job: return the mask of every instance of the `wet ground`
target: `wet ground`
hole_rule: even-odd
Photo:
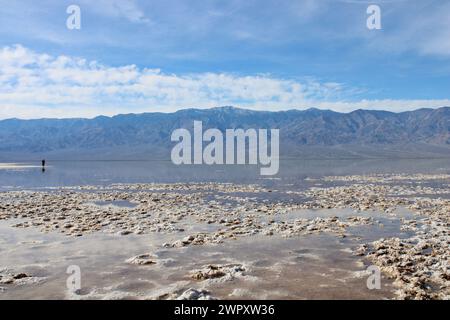
[[[183,176],[168,164],[150,165],[144,162],[122,163],[80,162],[49,165],[45,173],[31,163],[19,165],[7,164],[0,167],[0,299],[174,299],[190,289],[207,290],[209,297],[224,299],[391,299],[395,298],[444,299],[450,297],[449,243],[450,181],[448,162],[432,166],[430,161],[381,163],[332,162],[294,165],[275,179],[265,179],[241,169],[228,172],[212,168],[185,171]],[[67,269],[74,265],[81,268],[81,290],[75,293],[67,288]],[[381,290],[368,290],[368,265],[376,264],[382,271]],[[204,269],[224,271],[225,275],[210,278],[198,277],[199,271]],[[128,259],[148,253],[148,263],[143,265],[130,263]],[[394,174],[351,175],[357,172],[383,172],[392,164]],[[427,174],[414,174],[428,165]],[[361,244],[366,248],[358,254]],[[339,176],[324,176],[325,172]]]
[[[2,285],[1,299],[123,299],[156,299],[172,292],[195,288],[208,290],[213,297],[225,299],[388,299],[393,297],[392,281],[383,277],[381,290],[368,290],[366,283],[370,274],[365,272],[369,264],[364,258],[354,256],[351,251],[359,244],[385,237],[407,237],[411,234],[400,231],[399,217],[407,217],[410,213],[401,209],[397,216],[388,218],[376,212],[364,212],[360,215],[373,217],[377,223],[349,228],[347,237],[339,238],[332,234],[307,235],[291,238],[256,236],[231,241],[218,245],[191,246],[182,248],[161,248],[162,243],[177,240],[181,235],[156,234],[123,236],[97,233],[78,238],[69,238],[55,233],[43,234],[34,228],[20,229],[11,227],[17,220],[0,221],[0,253],[2,267],[13,267],[15,271],[31,274],[40,281],[25,285]],[[190,272],[209,264],[234,264],[241,264],[246,269],[243,274],[231,280],[212,279],[204,281],[196,281],[189,276]],[[301,217],[349,216],[355,213],[351,210],[334,210],[299,210],[282,217],[287,221]],[[66,284],[67,277],[66,270],[71,264],[81,267],[82,290],[76,296],[68,290]],[[126,259],[148,251],[157,257],[157,264],[139,266],[126,263]],[[186,223],[186,234],[194,231],[203,231],[214,226],[197,226]]]

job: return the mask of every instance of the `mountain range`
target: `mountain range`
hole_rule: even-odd
[[[217,128],[223,131],[231,128],[280,129],[280,157],[298,156],[307,157],[406,157],[410,156],[429,157],[450,157],[450,107],[443,107],[436,109],[426,109],[397,113],[382,111],[358,110],[348,113],[341,113],[328,110],[311,109],[274,112],[249,110],[232,107],[219,107],[210,109],[186,109],[172,113],[159,113],[125,114],[111,117],[101,116],[91,119],[76,118],[72,119],[41,119],[31,120],[9,119],[0,121],[0,160],[27,157],[45,157],[79,159],[129,159],[168,158],[173,144],[170,140],[172,131],[179,128],[191,129],[195,120],[202,121],[204,128]]]

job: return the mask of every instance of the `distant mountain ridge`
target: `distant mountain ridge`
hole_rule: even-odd
[[[280,128],[280,143],[289,154],[306,147],[321,149],[333,149],[359,146],[370,150],[372,145],[388,149],[392,146],[401,146],[406,152],[420,151],[450,155],[450,107],[443,107],[436,109],[426,109],[397,113],[382,111],[358,110],[348,113],[341,113],[328,110],[310,109],[302,111],[294,110],[275,112],[246,110],[232,107],[219,107],[210,109],[186,109],[171,113],[157,113],[127,114],[110,117],[101,116],[91,119],[48,119],[28,120],[10,119],[0,121],[0,154],[12,154],[16,153],[43,154],[69,151],[80,154],[94,154],[96,150],[109,150],[104,154],[115,154],[114,150],[131,150],[135,153],[144,150],[148,153],[166,155],[171,146],[170,136],[173,130],[180,128],[191,129],[194,120],[203,121],[204,129],[215,128],[222,130],[232,128]]]

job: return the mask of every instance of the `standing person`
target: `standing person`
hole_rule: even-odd
[[[42,163],[42,167],[45,167],[46,162],[45,159],[41,161]]]

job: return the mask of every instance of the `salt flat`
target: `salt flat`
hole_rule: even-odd
[[[448,257],[450,199],[441,196],[450,194],[448,184],[449,176],[445,174],[377,174],[373,175],[331,176],[321,178],[308,188],[271,188],[257,184],[207,183],[121,183],[99,186],[87,185],[36,190],[0,191],[0,248],[2,252],[1,295],[6,298],[127,299],[234,299],[313,299],[317,298],[342,299],[445,299],[449,298]],[[65,287],[66,268],[76,264],[82,271],[82,289],[75,294]],[[381,290],[368,290],[366,283],[370,264],[379,267],[383,277]]]

